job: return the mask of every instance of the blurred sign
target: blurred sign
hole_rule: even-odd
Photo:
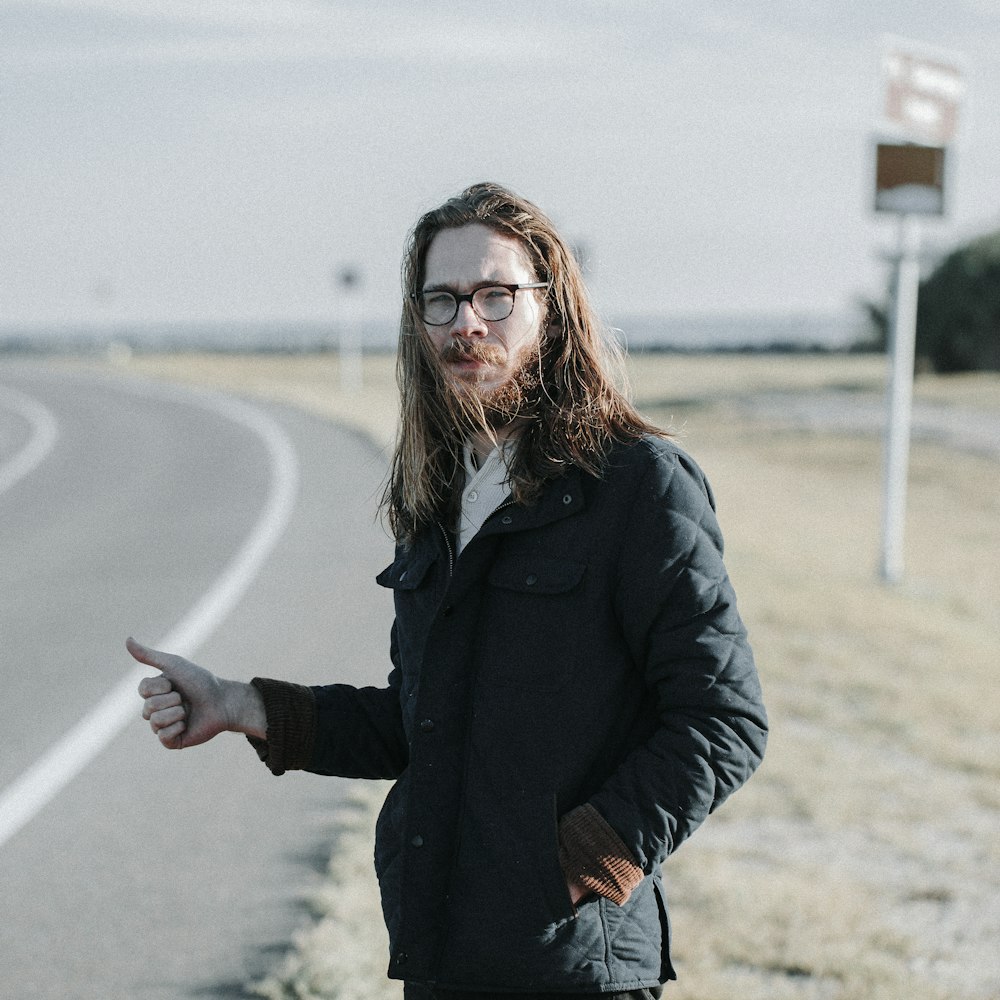
[[[885,83],[885,117],[888,124],[907,138],[935,146],[944,146],[953,139],[957,128],[958,114],[965,87],[961,71],[945,58],[922,54],[906,49],[901,43],[890,46],[883,59],[883,75]]]
[[[942,215],[944,211],[944,148],[910,144],[894,144],[878,143],[877,148],[875,210],[879,211],[925,215]]]
[[[349,291],[360,287],[362,283],[362,274],[359,268],[351,266],[346,266],[335,275],[334,282],[342,288]]]

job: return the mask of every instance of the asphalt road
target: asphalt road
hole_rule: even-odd
[[[115,689],[135,681],[122,644],[127,633],[154,645],[166,637],[198,647],[194,659],[229,677],[275,676],[306,682],[382,683],[386,674],[391,601],[372,578],[391,558],[391,542],[373,519],[385,462],[367,441],[297,411],[255,403],[247,410],[192,391],[5,362],[0,369],[0,796],[32,775],[32,767]],[[166,752],[148,730],[138,697],[90,760],[74,743],[71,761],[88,760],[4,838],[0,822],[0,885],[5,911],[0,930],[0,997],[152,1000],[241,996],[244,982],[267,971],[304,917],[298,900],[321,880],[334,809],[347,783],[308,775],[270,776],[241,736],[226,736],[190,751]]]

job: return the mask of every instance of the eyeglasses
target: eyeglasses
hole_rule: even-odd
[[[543,282],[515,284],[492,284],[480,287],[467,294],[459,295],[445,289],[435,290],[420,294],[415,293],[410,296],[416,303],[420,317],[425,324],[432,326],[443,326],[452,323],[462,302],[469,302],[477,316],[483,321],[494,322],[506,319],[513,311],[516,292],[525,289],[547,288],[549,283]]]

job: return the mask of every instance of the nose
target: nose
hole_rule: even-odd
[[[489,332],[485,321],[480,318],[473,308],[471,301],[464,301],[459,303],[457,312],[448,333],[453,337],[460,337],[464,338],[485,336]]]

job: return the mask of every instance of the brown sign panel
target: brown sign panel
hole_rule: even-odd
[[[881,144],[877,145],[875,210],[908,214],[941,215],[944,211],[944,148],[907,144]]]

